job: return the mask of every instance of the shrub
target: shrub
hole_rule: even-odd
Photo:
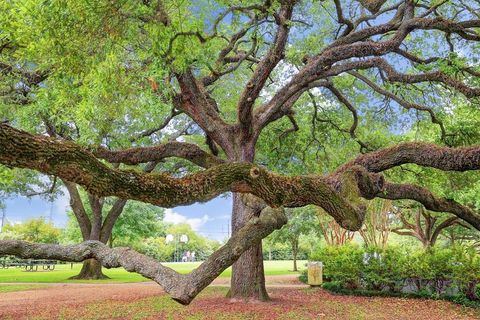
[[[299,276],[298,278],[300,282],[307,283],[308,281],[308,270],[303,270]]]
[[[338,281],[348,288],[358,288],[360,285],[360,274],[362,270],[363,251],[360,247],[353,245],[347,245],[343,246],[329,246],[318,251],[313,254],[310,260],[317,261],[322,261],[324,266],[323,273],[324,279],[328,281]]]
[[[403,284],[404,274],[403,270],[404,262],[406,259],[405,255],[402,255],[399,249],[395,248],[379,249],[371,248],[364,251],[363,258],[364,256],[361,277],[365,288],[371,290],[381,290],[386,289],[390,291],[399,291]]]
[[[416,290],[412,293],[416,296],[434,298],[449,296],[460,302],[460,296],[470,301],[477,300],[479,296],[480,270],[480,255],[473,249],[459,246],[450,248],[433,248],[411,252],[404,248],[394,247],[383,249],[368,248],[364,249],[354,245],[348,245],[337,247],[327,247],[317,251],[312,255],[311,260],[322,261],[324,265],[323,273],[325,282],[324,287],[335,292],[354,289],[360,292],[384,292],[388,295],[395,294],[403,294],[407,289],[411,292],[410,284],[415,284]],[[306,282],[306,273],[304,277]]]
[[[480,296],[480,290],[478,285],[480,282],[480,256],[473,248],[459,247],[455,247],[452,251],[452,278],[463,293],[471,300],[478,300]]]

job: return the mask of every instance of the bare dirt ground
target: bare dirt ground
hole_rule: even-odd
[[[235,301],[225,298],[228,282],[226,278],[217,279],[214,284],[198,297],[191,305],[185,307],[173,302],[154,282],[119,284],[51,284],[44,288],[0,294],[0,319],[179,319],[316,319],[450,319],[454,320],[469,319],[480,319],[480,311],[460,307],[444,301],[334,296],[321,289],[309,289],[293,276],[267,276],[268,288],[272,301],[267,303],[255,303],[240,301]]]

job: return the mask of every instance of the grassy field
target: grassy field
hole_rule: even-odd
[[[47,286],[48,285],[26,284],[22,284],[18,285],[8,285],[0,286],[0,293],[13,292],[18,291],[22,291],[34,289],[43,288]]]
[[[74,280],[69,280],[68,278],[78,274],[81,268],[81,264],[73,264],[73,269],[70,263],[63,265],[57,265],[55,271],[46,271],[40,270],[36,272],[27,272],[22,269],[18,268],[0,269],[0,283],[63,283],[67,282],[110,283],[112,282],[117,283],[134,282],[149,281],[149,280],[135,273],[129,273],[122,268],[108,269],[104,269],[104,273],[112,279],[106,280],[90,281]],[[295,274],[296,272],[291,271],[293,265],[292,261],[265,261],[264,265],[266,275],[274,275]],[[165,265],[181,273],[188,273],[200,265],[200,262],[192,263],[165,263]],[[219,277],[229,277],[231,274],[231,268],[227,268]],[[304,268],[305,261],[298,261],[299,268]]]

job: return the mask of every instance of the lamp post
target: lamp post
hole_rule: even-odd
[[[0,208],[2,212],[1,219],[0,229],[0,233],[2,232],[5,224],[6,216],[6,208],[4,204],[0,203]]]
[[[183,234],[182,235],[178,235],[168,234],[165,240],[167,245],[168,243],[174,242],[175,247],[174,262],[178,262],[179,260],[177,251],[179,242],[180,243],[184,243],[185,245],[188,241],[189,240],[187,235]]]

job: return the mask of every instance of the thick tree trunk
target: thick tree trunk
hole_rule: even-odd
[[[257,241],[250,249],[243,253],[239,259],[233,264],[232,268],[231,287],[227,297],[231,298],[266,301],[269,300],[265,285],[265,281],[263,261],[262,245],[261,241]],[[232,224],[233,235],[254,215],[258,214],[244,204],[238,194],[234,194],[233,201]]]
[[[102,265],[95,259],[88,259],[83,262],[83,265],[81,270],[79,274],[70,278],[70,279],[81,280],[92,280],[109,279],[109,277],[103,274],[102,269]]]
[[[109,277],[102,273],[102,265],[98,260],[94,259],[88,259],[83,262],[82,268],[79,274],[70,278],[70,279],[75,280],[93,280],[110,279]],[[99,232],[93,229],[89,239],[83,239],[86,240],[95,240],[100,241],[105,244],[106,244],[109,239],[111,235],[104,241],[104,239],[100,239]]]
[[[232,266],[231,287],[227,297],[232,298],[265,301],[269,300],[265,285],[265,280],[263,260],[262,244],[261,240],[256,243],[252,243],[252,247],[241,255],[240,257]],[[239,194],[233,194],[232,222],[232,232],[234,236],[251,218],[260,214],[244,204]],[[237,143],[242,146],[236,150],[241,150],[236,155],[230,158],[230,160],[239,161],[253,162],[255,157],[255,142],[239,141]]]
[[[92,280],[111,279],[102,272],[102,264],[95,259],[88,259],[83,262],[82,268],[79,274],[70,278],[77,280]],[[95,240],[100,241],[106,245],[107,241],[103,241],[103,239],[99,239],[99,234],[96,232],[92,233],[89,239],[83,239],[86,240]],[[112,236],[110,236],[107,240]]]

